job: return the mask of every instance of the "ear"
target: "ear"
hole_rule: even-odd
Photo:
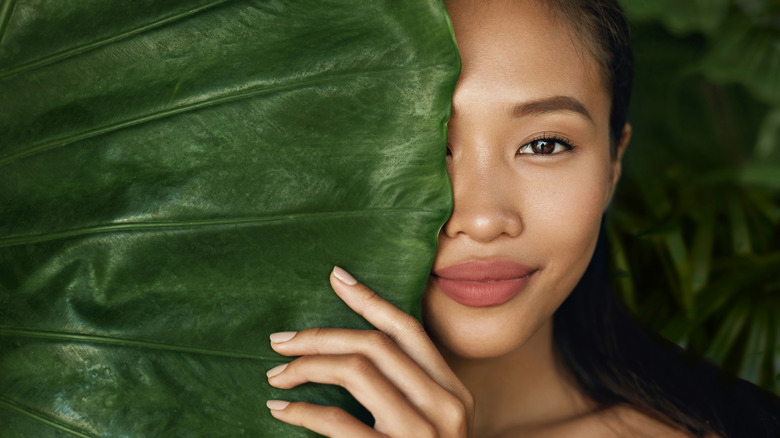
[[[632,126],[627,122],[624,126],[621,136],[619,140],[615,156],[612,160],[611,165],[610,179],[609,183],[610,187],[608,197],[606,200],[605,207],[611,202],[613,196],[622,171],[622,159],[631,137],[632,133]]]

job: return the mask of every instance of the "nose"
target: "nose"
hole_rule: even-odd
[[[511,171],[503,168],[500,164],[486,160],[464,158],[460,160],[452,158],[448,167],[453,189],[454,202],[452,214],[442,230],[446,236],[452,238],[464,236],[479,242],[488,242],[501,237],[516,237],[521,234],[523,227],[520,209],[521,207],[520,188],[513,185],[516,179],[512,178]]]

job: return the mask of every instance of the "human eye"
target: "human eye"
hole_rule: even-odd
[[[570,152],[574,150],[574,146],[572,145],[571,141],[560,136],[550,135],[545,134],[523,145],[518,149],[517,154],[544,155],[552,155],[564,152]]]

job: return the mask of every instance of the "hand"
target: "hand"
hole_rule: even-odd
[[[271,347],[284,356],[302,356],[268,371],[269,383],[276,388],[288,389],[306,382],[314,382],[343,386],[375,417],[374,430],[340,408],[302,402],[268,401],[272,416],[282,421],[307,428],[317,433],[331,437],[469,437],[474,409],[473,397],[450,369],[418,321],[380,297],[340,268],[335,267],[329,280],[337,295],[351,308],[373,325],[378,330],[360,330],[317,328],[271,334]]]

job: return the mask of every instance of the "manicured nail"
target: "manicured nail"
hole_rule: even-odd
[[[334,276],[342,282],[348,285],[352,286],[358,283],[348,272],[341,268],[336,265],[333,270]]]
[[[270,378],[279,374],[284,371],[288,364],[284,364],[277,366],[267,371],[267,377]]]
[[[269,400],[266,402],[266,406],[271,410],[282,410],[286,408],[290,403],[291,402],[279,400]]]
[[[270,337],[270,341],[273,343],[280,343],[288,341],[294,337],[298,333],[294,331],[288,331],[284,332],[271,333]]]

